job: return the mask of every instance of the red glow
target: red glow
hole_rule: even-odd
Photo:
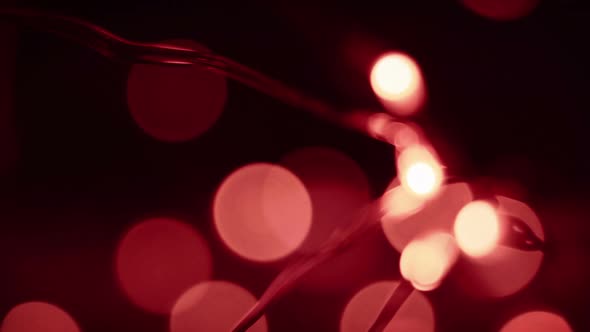
[[[56,306],[48,303],[40,302],[28,302],[16,306],[8,312],[2,323],[1,332],[80,332],[80,329],[72,317],[63,310]]]
[[[292,173],[285,168],[270,164],[260,163],[248,165],[238,169],[228,176],[220,186],[215,197],[213,210],[215,226],[220,237],[227,246],[236,253],[245,258],[256,261],[270,261],[282,258],[293,252],[305,239],[311,226],[312,218],[312,206],[309,195],[303,183]]]
[[[310,195],[313,208],[313,223],[309,234],[301,249],[305,250],[314,249],[324,242],[338,229],[342,230],[352,223],[354,215],[369,202],[369,187],[367,178],[362,170],[355,161],[341,152],[327,147],[308,147],[291,152],[282,159],[281,163],[296,174],[303,182]]]
[[[492,253],[484,257],[472,260],[464,274],[465,278],[460,280],[462,288],[474,295],[488,297],[503,297],[516,293],[530,283],[538,271],[544,255],[538,251],[524,251],[497,245]],[[502,215],[508,215],[516,217],[524,221],[540,239],[544,239],[541,223],[532,209],[522,202],[501,196],[496,196],[499,203],[498,212]]]
[[[256,302],[256,298],[246,290],[239,286],[225,281],[212,281],[198,284],[186,291],[178,300],[175,305],[170,318],[170,332],[192,332],[197,331],[220,332],[225,332],[230,331],[239,320]],[[263,316],[251,327],[247,330],[254,332],[264,332],[268,330],[266,318]]]
[[[354,295],[345,308],[340,323],[340,332],[348,332],[367,331],[374,321],[377,319],[378,315],[390,296],[400,283],[396,281],[380,281],[372,284],[364,288]],[[402,305],[399,310],[384,330],[386,332],[407,331],[420,332],[434,332],[435,328],[435,324],[434,313],[431,305],[424,295],[419,292],[413,292]]]
[[[403,220],[387,215],[384,216],[381,223],[383,230],[388,240],[392,246],[401,252],[408,243],[418,236],[436,231],[441,231],[452,233],[455,218],[457,214],[463,206],[471,201],[473,197],[472,193],[468,185],[464,183],[457,183],[448,185],[442,187],[440,193],[429,201],[418,211],[411,215],[406,216]]]
[[[167,218],[154,218],[141,222],[130,229],[120,242],[116,259],[116,267],[118,279],[121,287],[129,298],[134,304],[154,313],[169,314],[176,299],[187,289],[196,283],[209,278],[211,274],[211,256],[206,241],[191,227],[178,221]]]
[[[446,275],[456,260],[458,255],[458,249],[452,236],[446,233],[435,233],[416,239],[406,246],[403,251],[400,260],[400,270],[402,275],[406,280],[410,281],[415,288],[424,291],[435,289]]]
[[[533,11],[538,4],[539,0],[462,0],[463,4],[468,8],[479,15],[490,19],[499,20],[513,20],[521,18]]]
[[[483,201],[476,201],[468,204],[460,210],[457,216],[454,227],[454,233],[459,246],[463,252],[470,256],[477,257],[485,256],[494,250],[498,243],[500,232],[500,223],[498,215],[494,207],[488,203]]]
[[[532,311],[519,315],[504,325],[500,332],[521,332],[525,331],[546,332],[574,332],[567,322],[564,318],[557,314],[543,311]]]
[[[395,222],[400,221],[404,218],[417,212],[422,208],[426,200],[421,197],[409,192],[402,186],[398,185],[388,190],[383,196],[381,200],[381,209],[383,214],[383,218]]]
[[[367,124],[367,129],[370,134],[377,138],[385,140],[399,149],[403,149],[413,145],[419,144],[419,134],[416,128],[414,128],[410,125],[402,122],[392,121],[389,115],[381,113],[376,113],[369,118]]]
[[[423,102],[424,92],[424,85],[420,68],[412,58],[405,54],[397,52],[393,52],[381,56],[375,63],[371,71],[370,78],[371,85],[375,93],[384,103],[386,107],[398,115],[410,115],[416,112]]]
[[[222,112],[226,98],[227,90],[225,78],[197,65],[179,67],[141,64],[135,64],[130,71],[127,85],[128,103],[129,109],[136,123],[148,134],[159,140],[172,142],[187,141],[200,135],[210,128],[216,121]],[[172,43],[184,45],[196,49],[203,49],[205,48],[191,41],[173,41]]]
[[[402,150],[399,155],[397,161],[398,173],[402,184],[408,191],[420,196],[429,197],[435,195],[438,191],[444,179],[444,175],[442,166],[434,154],[427,147],[420,145],[413,145]]]

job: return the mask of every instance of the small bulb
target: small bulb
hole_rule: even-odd
[[[397,52],[393,52],[381,56],[374,64],[370,74],[370,81],[374,92],[382,101],[388,109],[399,115],[406,116],[415,113],[421,105],[424,93],[424,85],[422,75],[419,66],[412,58],[405,54]]]
[[[446,275],[455,262],[457,257],[457,249],[453,238],[449,234],[438,232],[423,238],[413,240],[403,250],[400,260],[400,270],[403,277],[407,280],[411,282],[416,289],[424,291],[435,289]]]
[[[443,174],[442,167],[435,157],[424,147],[418,145],[402,150],[398,158],[398,168],[402,184],[407,190],[418,196],[425,197],[434,195],[440,188],[443,178]]]
[[[455,220],[454,229],[454,233],[459,246],[463,252],[472,257],[481,257],[487,255],[492,252],[497,245],[500,235],[500,223],[498,215],[494,207],[488,203],[483,201],[475,201],[464,206],[458,214]]]

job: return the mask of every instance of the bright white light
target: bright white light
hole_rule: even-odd
[[[416,289],[424,291],[435,289],[446,275],[456,260],[457,256],[457,249],[453,238],[449,234],[443,233],[434,233],[426,237],[414,240],[405,247],[400,258],[400,270],[403,277],[407,280],[411,282]]]
[[[444,174],[441,165],[433,154],[426,147],[419,145],[416,145],[403,149],[400,153],[397,160],[399,174],[403,186],[410,192],[416,195],[424,197],[430,197],[437,193],[443,181]]]
[[[491,253],[496,246],[500,235],[499,217],[494,207],[488,203],[483,201],[476,201],[468,204],[459,212],[456,218],[454,226],[454,233],[459,246],[463,252],[472,257],[481,257]]]
[[[429,165],[423,162],[419,162],[412,165],[407,169],[406,178],[408,185],[413,192],[419,195],[424,195],[432,192],[435,187],[436,183],[436,176],[433,168]]]
[[[376,94],[381,98],[394,101],[404,98],[415,91],[420,84],[420,75],[418,67],[414,61],[406,55],[399,53],[391,53],[380,58],[375,64],[371,73],[371,84]]]

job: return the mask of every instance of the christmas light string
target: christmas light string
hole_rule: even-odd
[[[0,18],[41,29],[71,40],[92,49],[113,60],[132,64],[141,63],[174,66],[198,65],[234,80],[284,103],[346,128],[353,129],[395,146],[400,188],[414,192],[420,206],[427,204],[436,194],[438,187],[449,184],[452,179],[441,174],[435,174],[438,160],[434,152],[417,125],[384,112],[339,110],[322,101],[225,57],[212,52],[157,43],[144,43],[131,41],[120,37],[100,27],[79,18],[20,8],[2,8],[0,12]],[[271,304],[291,288],[299,278],[325,261],[343,252],[370,230],[381,225],[381,220],[387,212],[384,207],[387,192],[384,196],[368,205],[357,214],[351,217],[354,221],[349,229],[333,235],[317,252],[304,254],[292,258],[290,263],[271,283],[254,306],[234,327],[233,331],[245,331],[257,321]],[[513,216],[500,215],[503,231],[497,244],[525,251],[546,251],[546,245],[523,220]],[[418,281],[412,279],[412,271],[404,275],[404,267],[400,266],[405,278],[391,294],[376,320],[371,324],[370,331],[382,331],[414,289],[422,287]],[[455,260],[451,260],[437,280],[425,288],[436,287],[452,267]],[[417,152],[421,159],[411,160],[409,165],[404,165],[406,153]],[[498,204],[493,195],[484,194],[481,198],[496,208]],[[418,174],[419,181],[432,176],[432,181],[427,183],[412,183],[412,173]],[[399,137],[403,131],[416,137]],[[411,150],[418,145],[419,151]],[[403,214],[413,215],[412,211]]]

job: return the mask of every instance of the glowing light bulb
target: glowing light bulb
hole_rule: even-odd
[[[422,76],[419,68],[415,61],[406,54],[395,52],[381,56],[375,63],[370,74],[370,79],[371,85],[376,95],[384,101],[395,103],[393,110],[400,115],[408,115],[416,111],[420,103],[423,92],[423,87]]]
[[[443,175],[442,167],[433,155],[424,147],[417,145],[403,150],[398,158],[398,169],[401,176],[402,185],[408,190],[414,194],[420,196],[430,196],[437,193],[442,183]]]
[[[414,240],[405,247],[400,258],[400,270],[403,277],[407,280],[411,282],[416,289],[424,291],[435,289],[446,275],[456,260],[458,251],[453,238],[449,234],[438,232],[426,237]]]
[[[416,194],[423,195],[428,193],[432,191],[436,183],[436,176],[434,171],[432,167],[427,164],[422,162],[418,162],[418,163],[411,165],[407,171],[406,178],[409,186]]]
[[[406,55],[399,53],[391,53],[380,58],[375,64],[371,73],[371,82],[376,93],[382,98],[395,100],[401,98],[414,90],[419,83],[419,72],[418,67],[414,61]]]
[[[499,217],[494,207],[488,203],[483,201],[476,201],[468,204],[461,209],[456,218],[454,226],[454,233],[459,246],[463,252],[472,257],[482,257],[492,252],[498,243],[500,234]]]

